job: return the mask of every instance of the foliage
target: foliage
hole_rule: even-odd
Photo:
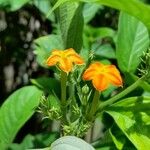
[[[46,69],[48,69],[46,58],[51,59],[50,53],[55,49],[62,54],[59,50],[73,48],[77,52],[70,55],[77,60],[78,52],[85,61],[85,65],[81,66],[75,65],[76,61],[67,57],[64,52],[62,57],[59,55],[53,55],[58,59],[53,59],[60,64],[55,68],[51,69],[51,77],[40,77],[36,79],[31,79],[32,86],[28,86],[15,91],[4,103],[0,109],[0,146],[2,150],[8,147],[12,149],[30,148],[34,148],[34,141],[37,141],[37,136],[27,135],[21,144],[11,144],[18,131],[33,114],[37,108],[44,120],[59,120],[61,123],[61,134],[66,135],[74,135],[82,138],[93,124],[95,118],[101,118],[106,129],[103,139],[97,139],[95,149],[127,149],[127,148],[143,150],[148,150],[150,145],[150,138],[149,134],[150,128],[150,113],[149,109],[150,105],[150,88],[149,81],[150,51],[148,50],[150,42],[149,34],[150,30],[149,16],[150,12],[150,6],[147,4],[138,0],[88,0],[58,0],[38,2],[38,0],[29,3],[29,0],[13,1],[6,1],[0,0],[0,7],[10,11],[15,11],[25,4],[35,5],[41,12],[45,18],[47,17],[52,24],[53,30],[51,34],[40,37],[34,40],[35,53],[37,57],[37,63]],[[103,92],[102,90],[100,95],[93,87],[91,83],[82,80],[83,73],[92,61],[101,61],[107,66],[113,63],[120,68],[124,83],[123,87],[118,89],[111,86]],[[97,12],[101,13],[105,8],[104,6],[111,7],[117,9],[119,13],[118,22],[118,29],[109,26],[97,27],[93,27],[91,22]],[[71,72],[63,72],[59,66],[66,59],[69,65],[73,68]],[[41,143],[41,140],[38,141],[43,147],[50,146],[51,142]],[[117,75],[111,83],[117,85],[116,81]],[[46,138],[51,140],[52,133]],[[115,71],[106,79],[110,79]],[[109,143],[104,139],[108,137]],[[103,75],[109,72],[105,70]],[[52,142],[57,138],[54,136]]]
[[[142,56],[143,52],[146,51],[149,45],[149,37],[147,29],[142,23],[133,17],[127,14],[123,13],[121,13],[120,16],[118,30],[118,34],[117,47],[116,54],[118,62],[118,64],[120,68],[124,72],[130,72],[134,73],[138,66],[140,62],[140,56]],[[138,57],[139,57],[139,58],[135,59],[133,58]]]
[[[4,149],[8,147],[9,145],[13,140],[15,136],[18,131],[28,119],[32,116],[35,111],[35,109],[39,104],[41,93],[42,92],[35,87],[33,86],[29,86],[27,87],[22,88],[11,95],[1,107],[0,112],[0,126],[1,130],[0,135],[0,145],[1,149]]]

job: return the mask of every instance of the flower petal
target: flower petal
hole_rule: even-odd
[[[54,55],[50,56],[47,60],[46,63],[48,66],[52,66],[57,64],[58,61],[59,63],[60,57],[56,55]]]
[[[80,57],[81,56],[77,54],[73,48],[71,48],[64,51],[66,57],[71,61],[76,64],[80,65],[84,64],[84,60]]]
[[[69,48],[69,49],[64,50],[65,56],[68,57],[70,55],[74,55],[76,53],[74,49],[73,48]]]
[[[102,91],[103,91],[108,88],[109,83],[108,82],[107,78],[103,75],[99,75],[95,77],[92,81],[93,86],[97,89],[95,90]]]
[[[75,55],[70,55],[69,58],[74,64],[80,65],[84,64],[84,60],[77,54],[73,54]]]
[[[59,65],[60,69],[67,73],[71,71],[73,66],[72,67],[72,62],[67,58],[61,58],[59,62]]]
[[[64,50],[59,50],[56,49],[52,50],[51,56],[52,55],[56,55],[61,56],[63,51]]]
[[[111,65],[110,65],[107,67],[108,71],[106,74],[107,77],[110,83],[117,86],[122,86],[123,82],[122,84],[122,79],[120,73],[116,67],[117,66]]]
[[[83,74],[82,78],[84,79],[82,80],[92,80],[94,78],[95,74],[95,70],[93,69],[87,69]]]
[[[88,68],[89,69],[86,69],[83,75],[83,79],[86,80],[92,80],[95,76],[99,74],[100,70],[102,69],[104,65],[98,62],[94,62],[96,63],[92,63]]]
[[[91,64],[88,69],[94,69],[98,71],[100,71],[102,68],[103,70],[103,68],[105,65],[99,62],[95,62]]]

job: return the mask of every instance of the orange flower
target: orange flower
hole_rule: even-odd
[[[46,63],[49,67],[50,66],[58,65],[60,69],[67,73],[71,71],[73,67],[73,64],[81,65],[84,64],[84,60],[73,50],[75,49],[70,48],[69,49],[63,50],[53,50],[51,56],[47,59]]]
[[[103,91],[103,90],[107,89],[110,84],[117,86],[122,86],[122,79],[120,75],[120,73],[116,67],[117,66],[111,65],[105,65],[99,62],[94,62],[96,63],[91,64],[88,69],[84,72],[83,77],[84,80],[92,80],[92,83],[95,88],[99,91]]]

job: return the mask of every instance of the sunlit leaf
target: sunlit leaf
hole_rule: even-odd
[[[150,97],[132,97],[123,100],[117,103],[116,103],[107,109],[109,110],[105,111],[112,117],[117,125],[126,136],[134,145],[138,150],[149,149],[150,145],[150,137],[149,133],[150,129]]]
[[[92,146],[83,140],[77,137],[73,136],[65,136],[63,137],[62,137],[58,139],[54,142],[51,144],[51,149],[54,150],[52,149],[58,150],[62,149],[71,150],[78,150],[76,149],[81,150],[95,150]]]
[[[119,21],[117,45],[117,49],[116,54],[118,63],[120,68],[123,72],[127,72],[134,73],[138,66],[141,60],[140,59],[140,58],[143,54],[144,50],[145,52],[149,46],[150,40],[149,42],[149,37],[148,32],[145,26],[139,21],[133,17],[125,13],[121,13],[120,16]]]
[[[52,9],[52,8],[51,4],[49,0],[41,0],[43,1],[39,0],[34,0],[33,3],[44,15],[46,17],[47,14],[50,9]],[[54,22],[55,18],[54,19],[54,15],[52,12],[50,16],[48,16],[48,18],[49,20]]]
[[[24,124],[33,114],[35,112],[35,108],[38,106],[39,102],[42,92],[34,86],[28,86],[18,90],[8,97],[0,109],[0,146],[1,150],[5,150],[7,148],[14,138],[19,130]]]
[[[98,43],[92,45],[92,50],[94,50],[94,55],[97,56],[107,58],[112,59],[116,58],[114,49],[112,47],[110,44],[99,45]]]
[[[0,9],[2,7],[3,8],[7,8],[7,10],[15,11],[16,10],[20,8],[24,5],[30,1],[31,0],[0,0]]]
[[[68,2],[66,3],[65,3],[58,8],[58,16],[62,38],[64,45],[65,49],[68,48],[74,48],[78,53],[81,49],[82,45],[82,41],[83,23],[83,15],[82,13],[83,9],[83,5],[76,2]]]
[[[146,25],[149,30],[150,30],[149,13],[150,15],[150,6],[145,4],[144,3],[139,1],[140,0],[76,0],[76,1],[80,2],[78,1],[93,3],[97,3],[111,7],[119,10],[124,11],[133,16],[134,16],[140,20]],[[58,8],[61,5],[67,1],[70,1],[68,0],[58,0],[58,1],[54,7],[54,9]]]
[[[23,140],[21,144],[17,144],[15,143],[11,144],[11,147],[10,145],[9,149],[14,150],[22,150],[20,149],[24,150],[30,148],[32,148],[34,145],[33,141],[34,143],[34,136],[33,136],[29,134],[23,139]]]
[[[92,19],[96,14],[99,10],[103,8],[102,6],[98,4],[93,4],[95,3],[91,4],[86,3],[85,5],[84,3],[83,11],[84,23],[88,23],[91,19],[92,21]]]
[[[31,83],[35,85],[39,88],[46,92],[51,93],[56,92],[54,93],[59,94],[59,89],[60,85],[59,80],[58,82],[55,78],[45,77],[41,77],[36,79],[31,79]]]

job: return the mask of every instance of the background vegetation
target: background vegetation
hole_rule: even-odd
[[[133,59],[137,56],[142,56],[143,52],[147,50],[149,46],[149,30],[150,32],[149,15],[150,9],[148,0],[142,1],[148,5],[146,5],[137,0],[132,0],[127,2],[123,0],[115,3],[101,0],[97,3],[82,3],[78,6],[71,4],[62,5],[59,9],[59,14],[57,19],[56,15],[58,10],[57,4],[55,10],[51,13],[55,0],[16,0],[12,1],[6,0],[0,0],[0,104],[2,104],[7,97],[19,88],[28,85],[34,84],[44,90],[47,88],[51,89],[52,81],[47,79],[54,76],[53,71],[48,69],[44,64],[44,61],[47,57],[51,49],[56,48],[72,47],[78,51],[82,48],[81,54],[87,59],[90,52],[94,60],[100,60],[109,63],[113,63],[119,66],[119,67],[126,82],[123,87],[127,87],[133,83],[139,76],[139,72],[136,68],[140,66],[141,61],[138,59]],[[18,125],[18,128],[21,128],[18,133],[13,135],[10,139],[14,139],[14,143],[10,145],[10,149],[15,150],[20,149],[45,147],[57,138],[59,137],[59,124],[49,121],[41,122],[41,116],[36,113],[33,115],[34,112],[28,112],[28,117],[24,126]],[[119,123],[112,125],[111,132],[112,139],[108,138],[104,139],[105,143],[93,143],[97,149],[107,145],[111,145],[111,148],[117,147],[119,149],[127,146],[134,150],[135,148],[141,145],[136,142],[141,139],[135,136],[129,136],[125,137],[122,133],[127,131]],[[30,99],[38,97],[41,93],[31,85],[30,89],[26,89],[21,93],[17,92],[17,96],[24,93],[26,98],[26,107],[30,107]],[[150,88],[148,83],[144,83],[142,89],[141,87],[128,95],[129,96],[134,96],[149,95]],[[86,137],[88,142],[94,142],[95,138],[101,138],[94,134],[95,130],[94,128]],[[105,122],[113,122],[115,112],[109,112],[103,117],[109,119]],[[111,96],[110,92],[115,90],[111,88],[102,95],[104,100]],[[145,128],[144,133],[146,136],[150,128]],[[31,109],[39,102],[34,101]],[[122,112],[126,115],[133,117],[132,114],[126,114]],[[60,38],[62,33],[64,41]],[[65,18],[66,13],[68,13],[68,18]],[[62,0],[58,6],[65,1]],[[78,43],[73,44],[77,39]],[[30,96],[26,96],[27,92]],[[10,110],[10,114],[14,114]],[[113,145],[112,138],[115,143]],[[123,103],[128,103],[129,100]],[[120,133],[120,128],[123,130]],[[122,137],[121,141],[118,139]],[[77,34],[74,30],[78,31]],[[88,48],[91,52],[87,51]],[[107,126],[103,129],[106,130]],[[58,25],[60,25],[60,31]],[[137,131],[139,127],[135,130]]]

